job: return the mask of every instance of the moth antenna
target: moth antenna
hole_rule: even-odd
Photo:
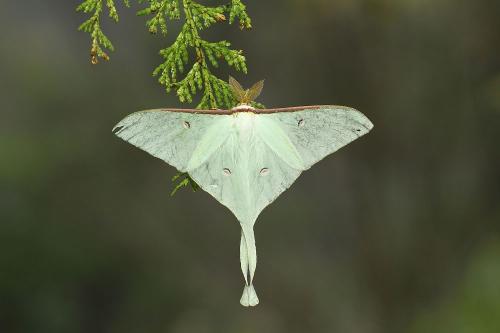
[[[256,83],[249,89],[247,94],[248,102],[249,102],[253,101],[259,97],[263,89],[264,85],[264,80],[261,80]]]
[[[228,79],[229,86],[234,97],[239,103],[245,103],[243,102],[244,100],[246,95],[245,91],[239,82],[231,76],[229,76],[229,81]]]
[[[264,80],[259,81],[253,85],[250,89],[245,90],[239,82],[230,75],[228,80],[230,88],[235,98],[239,103],[244,104],[248,104],[258,98],[262,91],[264,86]]]

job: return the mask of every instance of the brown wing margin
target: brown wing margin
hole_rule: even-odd
[[[266,114],[282,112],[293,112],[305,110],[318,109],[326,108],[345,109],[352,109],[344,106],[328,105],[314,105],[310,106],[302,106],[281,108],[267,109],[245,109],[231,110],[215,109],[211,110],[193,109],[185,109],[167,108],[154,110],[157,111],[171,112],[188,113],[202,114],[225,115],[230,115],[235,113],[244,112],[250,112],[258,114]]]

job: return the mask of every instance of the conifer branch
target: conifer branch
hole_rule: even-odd
[[[79,26],[78,30],[86,32],[90,34],[92,40],[91,45],[91,52],[90,52],[92,64],[97,64],[100,57],[105,60],[109,60],[109,55],[102,49],[105,48],[113,52],[114,46],[108,38],[103,32],[100,26],[100,20],[103,9],[103,0],[85,0],[78,6],[76,10],[88,14],[93,12],[90,18],[84,22]],[[114,1],[115,0],[106,0],[105,6],[108,8],[108,15],[114,22],[118,22],[119,18]],[[129,0],[123,0],[125,6],[130,7]]]
[[[181,20],[181,15],[185,22],[173,44],[159,52],[165,61],[153,71],[153,75],[158,77],[159,83],[165,87],[167,93],[174,89],[181,102],[193,102],[194,97],[200,92],[202,96],[197,108],[230,108],[236,105],[236,101],[232,95],[226,82],[218,78],[212,73],[211,68],[217,68],[221,60],[239,72],[247,73],[246,60],[241,50],[231,49],[231,44],[227,41],[210,42],[205,40],[200,36],[200,32],[219,22],[225,22],[228,15],[230,24],[239,21],[240,28],[251,28],[251,21],[241,0],[229,0],[227,5],[211,6],[204,5],[192,0],[137,0],[140,5],[145,3],[146,7],[138,11],[136,15],[149,17],[146,22],[146,26],[151,33],[155,34],[159,32],[165,36],[168,30],[167,25],[167,20]],[[114,46],[101,29],[100,23],[104,5],[108,10],[108,16],[117,23],[119,19],[114,0],[84,0],[76,9],[91,16],[78,29],[90,34],[92,42],[91,47],[91,63],[96,64],[99,58],[109,60],[109,56],[104,50],[114,51]],[[195,62],[182,79],[178,76],[183,75],[190,60]],[[123,0],[124,5],[130,7],[129,0]],[[190,54],[194,54],[194,59],[190,58]]]
[[[202,29],[198,19],[198,23],[194,20],[191,7],[196,8],[198,5],[198,11],[203,13],[200,18],[204,18],[207,23],[211,17],[210,12],[206,6],[203,10],[199,10],[205,6],[195,4],[189,0],[182,0],[183,4],[184,12],[186,16],[186,25],[190,32],[192,39],[192,45],[189,46],[195,47],[197,62],[192,68],[202,72],[201,78],[204,84],[204,96],[206,96],[209,101],[211,108],[215,109],[217,108],[217,104],[215,100],[214,94],[210,80],[210,75],[203,51],[201,47],[201,39],[198,33],[198,29]],[[184,97],[182,93],[186,91],[180,88],[177,92],[180,100],[182,101]],[[195,83],[188,83],[193,88],[190,90],[196,92]],[[184,79],[185,80],[189,80],[189,75]],[[199,63],[199,67],[195,65]]]
[[[250,29],[252,28],[251,21],[251,20],[246,11],[246,7],[242,2],[241,0],[232,0],[230,6],[226,7],[226,11],[228,11],[230,15],[230,18],[229,23],[231,24],[235,21],[236,17],[239,21],[240,29]]]

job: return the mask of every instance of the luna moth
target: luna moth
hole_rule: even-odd
[[[177,168],[180,172],[187,173],[202,188],[233,213],[241,225],[240,262],[245,284],[240,303],[244,306],[256,306],[259,302],[253,283],[257,261],[254,231],[254,225],[260,212],[294,183],[301,173],[330,154],[370,131],[373,126],[369,119],[357,110],[344,106],[322,105],[267,109],[256,109],[249,104],[262,92],[263,80],[245,91],[237,81],[230,78],[230,86],[239,105],[229,110],[171,109],[158,109],[135,112],[127,116],[114,127],[113,132],[122,139]]]

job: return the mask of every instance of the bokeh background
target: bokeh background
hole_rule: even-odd
[[[293,186],[261,214],[256,226],[259,261],[255,283],[262,304],[251,310],[238,305],[243,284],[239,266],[239,226],[230,212],[205,193],[185,190],[170,199],[173,168],[120,140],[111,133],[112,125],[134,110],[179,105],[174,95],[167,95],[151,76],[152,69],[162,61],[157,52],[170,43],[179,26],[171,26],[169,37],[150,36],[135,9],[121,9],[121,24],[102,23],[117,48],[109,63],[89,64],[89,37],[75,29],[85,16],[75,13],[76,1],[0,1],[0,333],[81,333],[328,332],[387,333],[500,332],[500,10],[500,1],[414,0],[306,0],[246,1],[255,29],[243,33],[235,26],[216,27],[203,35],[212,40],[228,39],[247,54],[249,73],[246,77],[222,66],[221,76],[233,75],[247,85],[265,77],[266,86],[260,101],[271,107],[314,104],[339,104],[357,107],[376,124],[373,131],[304,173]]]

